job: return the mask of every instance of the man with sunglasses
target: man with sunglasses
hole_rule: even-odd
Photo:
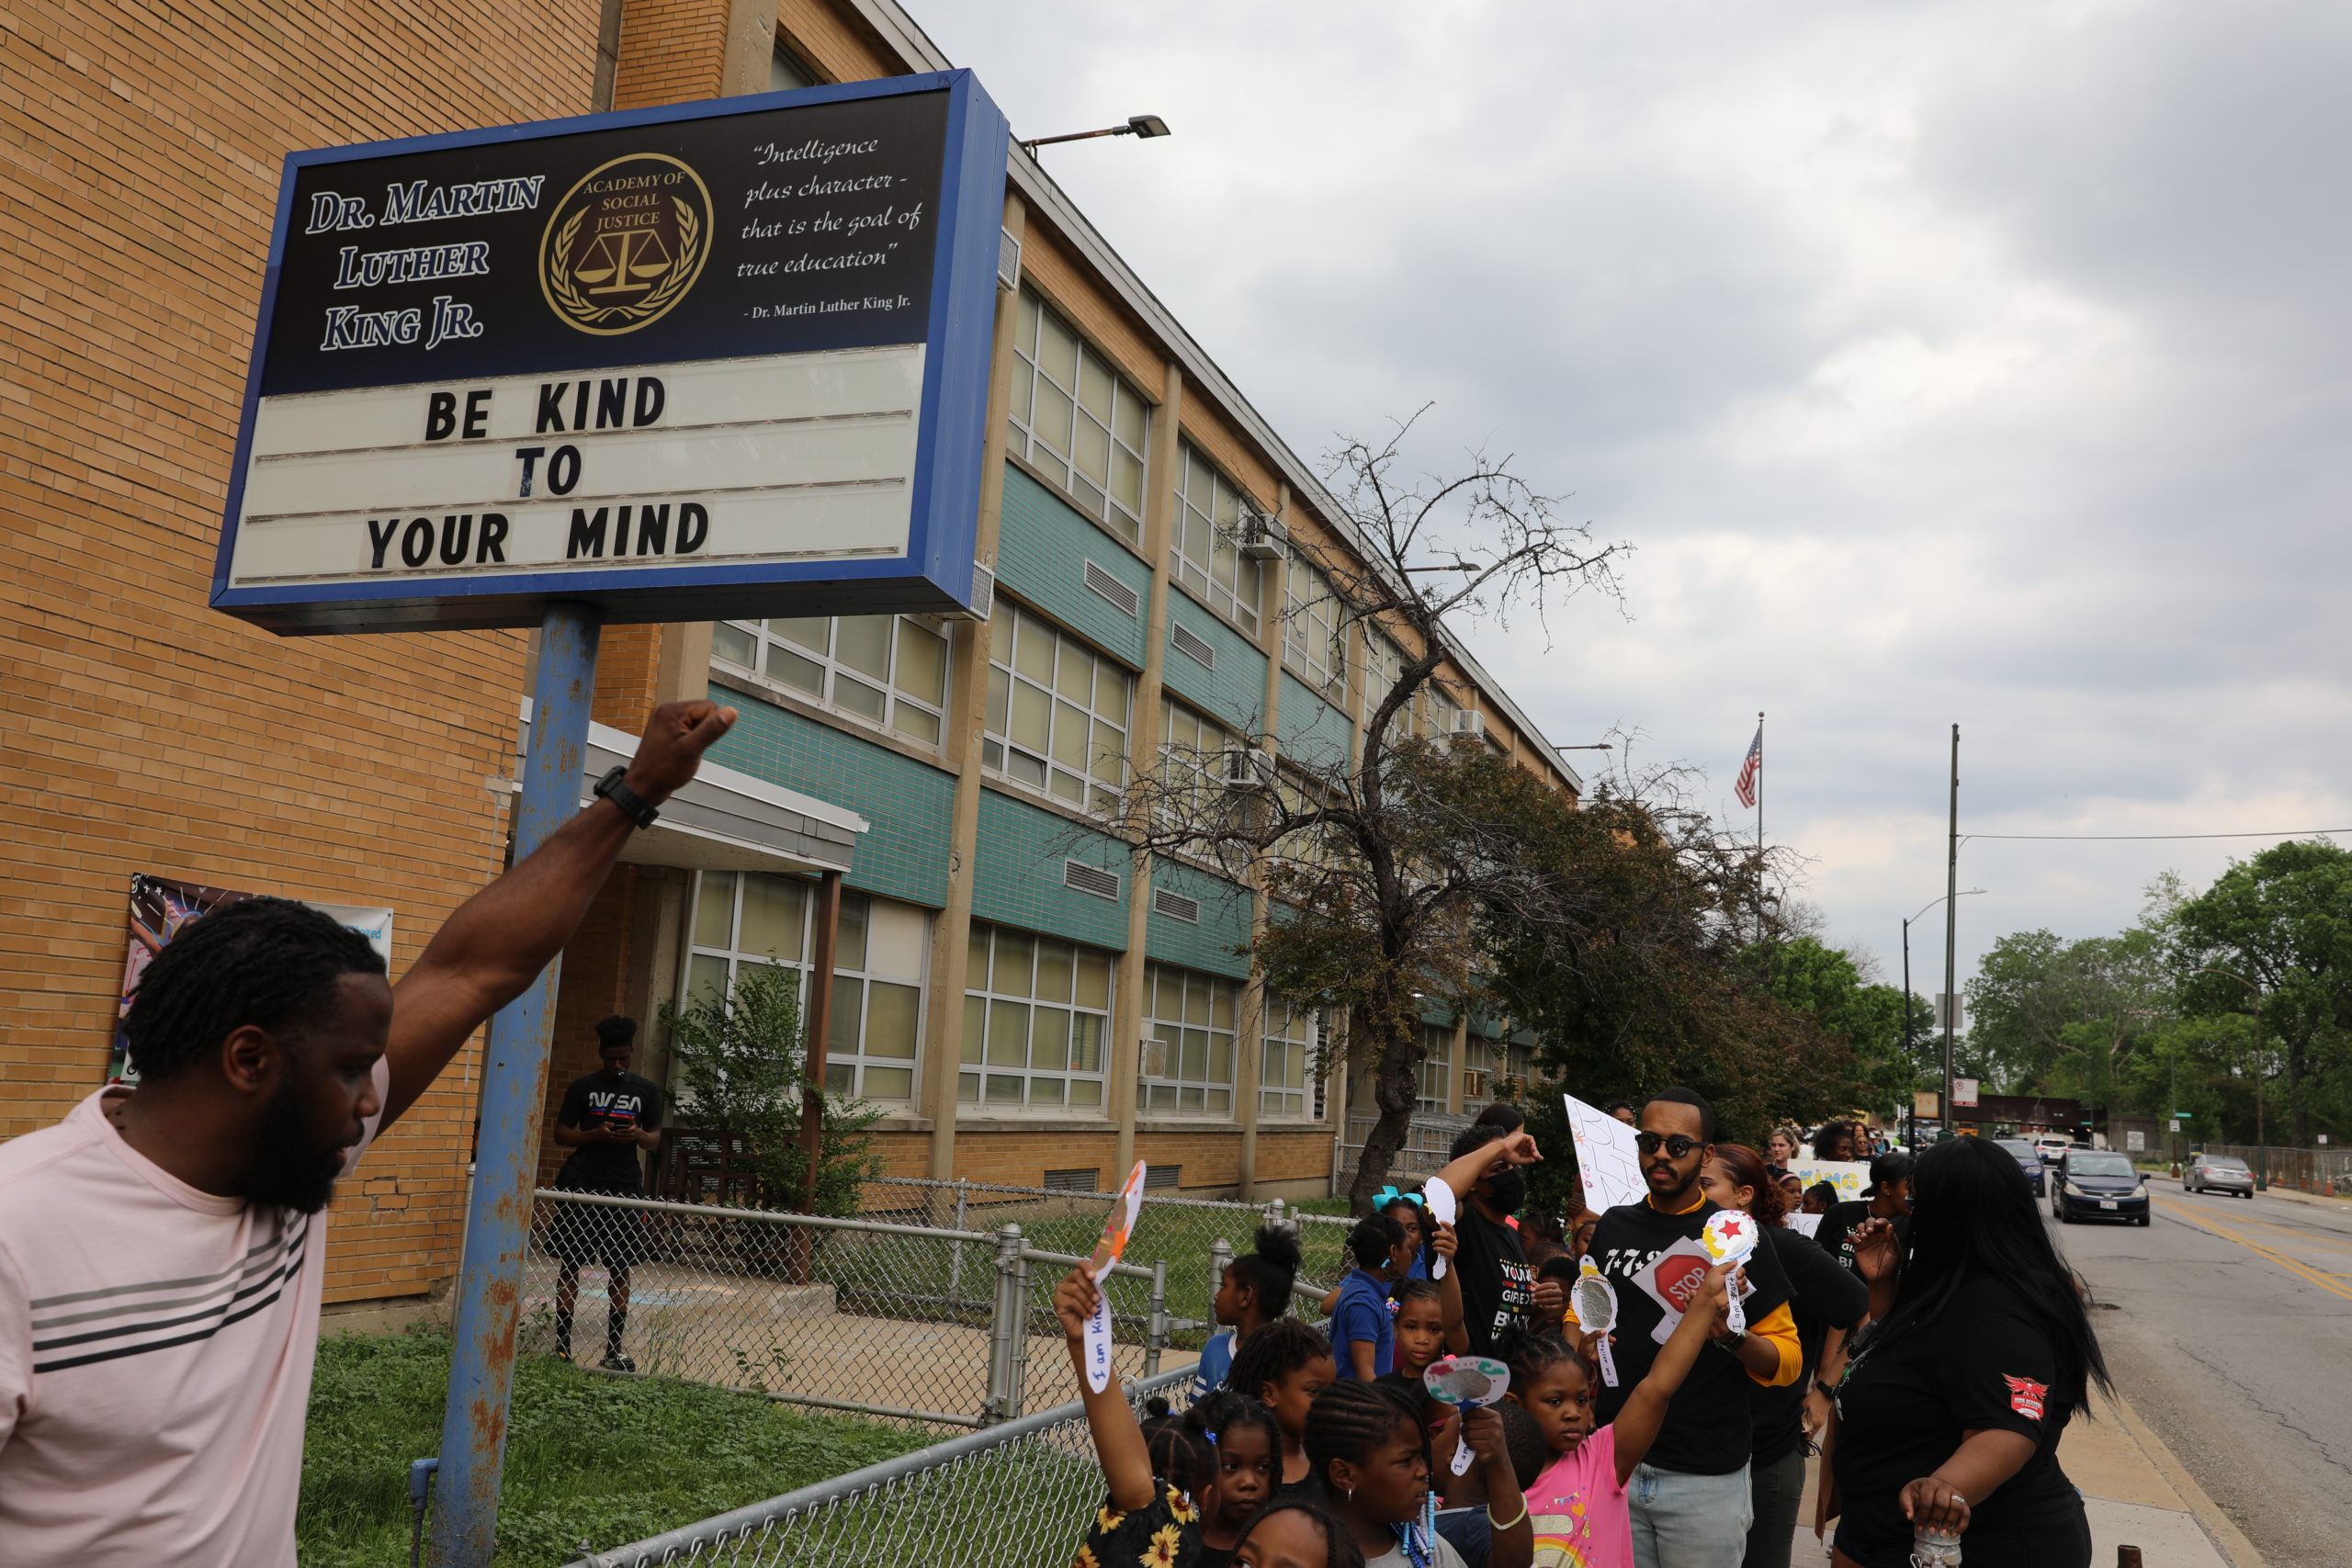
[[[1747,1467],[1751,1446],[1751,1388],[1784,1386],[1799,1378],[1803,1362],[1787,1278],[1769,1247],[1759,1247],[1744,1266],[1746,1332],[1720,1332],[1670,1401],[1657,1438],[1628,1483],[1634,1556],[1638,1568],[1737,1568],[1743,1558],[1753,1509]],[[1703,1196],[1699,1179],[1716,1135],[1713,1107],[1697,1092],[1680,1088],[1663,1090],[1641,1108],[1635,1141],[1648,1191],[1644,1201],[1607,1210],[1595,1230],[1590,1254],[1615,1288],[1620,1309],[1612,1343],[1619,1376],[1617,1386],[1600,1389],[1599,1417],[1613,1420],[1672,1328],[1668,1305],[1693,1269],[1686,1261],[1717,1206]]]

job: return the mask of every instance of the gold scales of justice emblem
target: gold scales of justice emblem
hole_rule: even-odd
[[[553,209],[543,235],[538,272],[544,295],[554,313],[576,329],[601,336],[635,331],[664,315],[690,290],[708,255],[713,210],[709,194],[695,172],[674,157],[642,152],[611,160],[582,177]]]

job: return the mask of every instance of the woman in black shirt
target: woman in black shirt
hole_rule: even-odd
[[[2093,1381],[2109,1382],[2075,1277],[2054,1251],[2018,1163],[1990,1140],[1962,1138],[1936,1145],[1917,1163],[1908,1256],[1898,1273],[1892,1226],[1875,1219],[1863,1228],[1856,1262],[1871,1287],[1875,1324],[1860,1340],[1838,1392],[1839,1427],[1833,1464],[1844,1510],[1836,1539],[1838,1568],[1905,1568],[1917,1526],[1963,1531],[1967,1561],[2020,1568],[2089,1568],[2091,1543],[2082,1499],[2057,1462],[2059,1438]]]

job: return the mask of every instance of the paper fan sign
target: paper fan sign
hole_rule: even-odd
[[[1760,1236],[1757,1224],[1749,1214],[1735,1210],[1723,1210],[1712,1216],[1706,1223],[1701,1240],[1710,1258],[1718,1264],[1740,1265],[1754,1254]],[[1746,1331],[1746,1318],[1740,1292],[1736,1285],[1728,1291],[1727,1325],[1732,1333],[1740,1334]]]
[[[1430,1398],[1464,1411],[1500,1403],[1510,1387],[1510,1376],[1507,1364],[1491,1358],[1464,1355],[1444,1357],[1430,1365],[1423,1373],[1424,1387]],[[1466,1472],[1473,1454],[1467,1444],[1457,1441],[1451,1470],[1457,1475]]]
[[[1579,1327],[1585,1333],[1600,1335],[1596,1347],[1600,1371],[1605,1386],[1618,1387],[1618,1378],[1609,1337],[1616,1324],[1618,1303],[1614,1289],[1589,1255],[1580,1261],[1579,1276],[1570,1292],[1571,1305]]]
[[[1099,1292],[1095,1311],[1087,1322],[1084,1334],[1085,1370],[1090,1391],[1099,1393],[1107,1389],[1113,1363],[1113,1324],[1108,1292],[1101,1289],[1114,1266],[1121,1259],[1139,1213],[1147,1162],[1137,1161],[1116,1198],[1087,1266]]]
[[[1433,1224],[1453,1224],[1458,1213],[1457,1197],[1442,1178],[1431,1177],[1425,1183],[1422,1196]],[[1430,1259],[1430,1279],[1442,1280],[1447,1269],[1447,1258],[1442,1254],[1433,1253]]]

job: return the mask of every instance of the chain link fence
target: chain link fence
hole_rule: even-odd
[[[582,1366],[702,1382],[785,1402],[941,1426],[979,1427],[1018,1416],[1036,1394],[1057,1400],[1074,1395],[1073,1374],[1049,1301],[1054,1285],[1099,1234],[1104,1205],[1098,1201],[1082,1247],[1067,1252],[1033,1245],[1018,1224],[999,1220],[991,1231],[903,1224],[869,1216],[842,1219],[541,1190],[537,1198],[523,1295],[523,1351],[566,1350]],[[1155,1373],[1173,1329],[1197,1330],[1169,1314],[1162,1264],[1127,1261],[1103,1283],[1114,1310],[1116,1362],[1124,1378]]]
[[[1450,1160],[1452,1141],[1474,1122],[1474,1116],[1421,1111],[1411,1118],[1404,1142],[1391,1157],[1387,1180],[1398,1183],[1422,1180],[1440,1172]],[[1342,1133],[1334,1145],[1331,1191],[1334,1196],[1345,1195],[1353,1180],[1366,1144],[1379,1119],[1377,1111],[1350,1109]]]
[[[1069,1561],[1105,1491],[1080,1404],[1074,1401],[584,1560],[571,1568],[651,1568],[673,1563],[727,1564],[733,1568],[829,1568],[854,1563],[865,1568],[1028,1568]],[[1156,1393],[1180,1407],[1190,1370],[1179,1368],[1125,1385],[1134,1406]]]
[[[2282,1187],[2320,1196],[2352,1196],[2352,1149],[2310,1148],[2201,1144],[2194,1145],[2207,1154],[2239,1157],[2269,1187]]]

